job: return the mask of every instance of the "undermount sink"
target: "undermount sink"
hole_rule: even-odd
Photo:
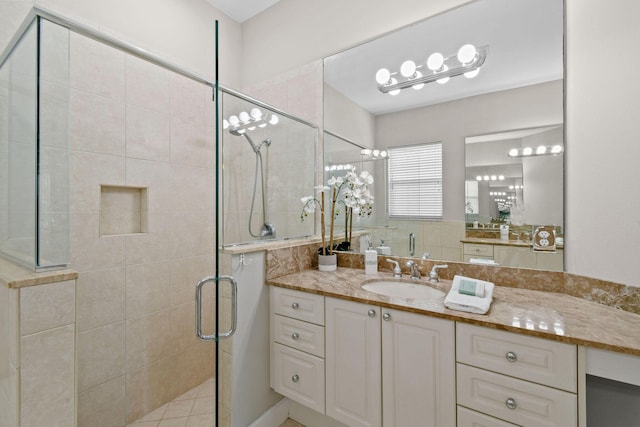
[[[392,297],[419,299],[435,299],[445,296],[444,292],[421,283],[415,283],[391,281],[376,281],[365,284],[361,287],[370,292]]]

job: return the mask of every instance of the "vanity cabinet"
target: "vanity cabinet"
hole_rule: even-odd
[[[270,289],[271,313],[271,387],[276,391],[320,413],[325,412],[325,373],[324,346],[325,342],[324,313],[324,296],[281,288],[273,287]]]
[[[396,427],[409,426],[442,427],[455,426],[455,391],[454,322],[417,314],[333,298],[326,298],[326,375],[326,391],[327,415],[351,426],[375,426]]]
[[[456,330],[457,396],[458,409],[466,414],[458,421],[460,426],[477,425],[465,420],[475,417],[491,416],[515,425],[568,427],[577,425],[577,347],[568,344],[465,324],[458,323]],[[494,425],[500,425],[498,420]]]

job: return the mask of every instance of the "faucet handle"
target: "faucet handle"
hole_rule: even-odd
[[[429,281],[433,283],[435,283],[439,282],[439,278],[438,271],[439,269],[448,268],[448,265],[444,264],[445,265],[434,265],[430,273],[429,274]]]
[[[401,269],[398,262],[394,260],[390,259],[386,259],[386,261],[391,263],[395,264],[393,271],[394,275],[392,276],[395,278],[402,278]]]

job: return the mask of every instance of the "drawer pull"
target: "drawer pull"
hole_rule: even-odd
[[[383,320],[388,321],[391,319],[391,315],[388,313],[384,313],[383,316]]]
[[[293,334],[292,332],[291,338],[294,340],[298,340],[299,336],[300,335],[296,332],[294,332]]]
[[[295,375],[293,375],[291,379],[292,379],[292,382],[297,383],[299,381],[299,377],[296,373]]]
[[[297,310],[299,308],[299,304],[297,302],[293,302],[295,303],[292,303],[291,307],[293,308],[291,309]]]
[[[508,398],[505,402],[505,404],[508,409],[515,410],[517,407],[516,401],[512,398]]]
[[[376,315],[376,311],[372,309],[371,308],[368,312],[368,316],[371,318],[374,318]]]
[[[513,352],[510,351],[506,353],[506,359],[510,362],[516,362],[517,360],[517,355]]]

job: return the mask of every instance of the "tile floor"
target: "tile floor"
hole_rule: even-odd
[[[128,425],[128,427],[210,427],[214,426],[214,408],[215,384],[212,378],[157,409],[136,421]],[[306,427],[301,424],[291,419],[287,419],[280,427]]]
[[[128,427],[212,427],[214,424],[214,406],[215,384],[212,378],[198,386],[129,425]]]

